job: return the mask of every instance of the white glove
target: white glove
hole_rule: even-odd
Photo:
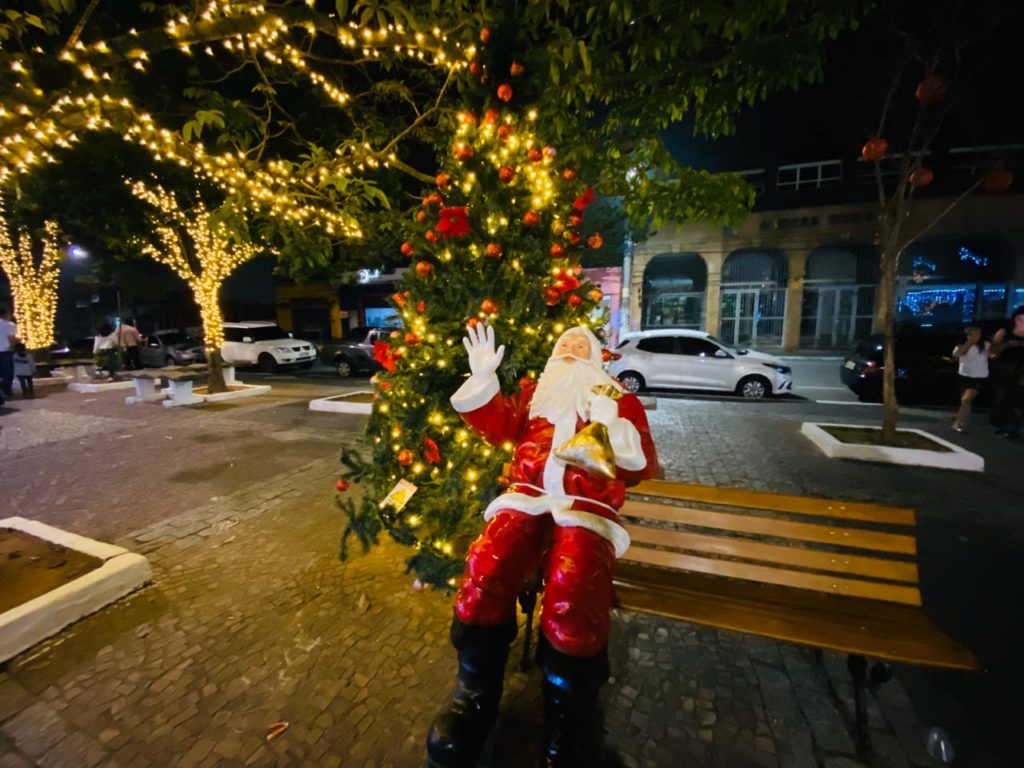
[[[496,372],[503,358],[506,346],[502,345],[495,351],[494,347],[495,341],[494,331],[492,327],[486,324],[478,324],[477,326],[469,328],[463,340],[463,344],[468,354],[470,370],[473,376],[489,377]]]
[[[590,421],[600,423],[610,428],[618,417],[618,405],[616,401],[605,395],[601,394],[596,394],[591,400],[589,408]]]

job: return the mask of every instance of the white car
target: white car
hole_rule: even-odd
[[[274,371],[278,366],[295,365],[306,368],[312,367],[317,358],[317,351],[311,342],[295,339],[290,332],[286,332],[274,323],[265,321],[223,323],[224,343],[222,349],[222,356],[226,364],[237,365],[258,365],[262,371]]]
[[[792,387],[792,369],[774,356],[750,350],[733,348],[705,332],[679,329],[659,329],[630,335],[619,344],[606,365],[608,373],[619,380],[629,392],[636,392],[651,388],[671,388],[726,391],[748,398],[762,398],[790,392]]]

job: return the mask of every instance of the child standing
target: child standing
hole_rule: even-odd
[[[973,401],[989,374],[989,343],[982,340],[981,328],[970,326],[965,329],[966,340],[953,350],[953,356],[959,360],[958,377],[961,393],[961,403],[953,427],[956,432],[965,432]]]
[[[14,374],[18,380],[22,395],[29,398],[34,398],[34,388],[33,377],[36,372],[36,365],[34,359],[28,354],[25,346],[22,342],[15,346],[13,360]]]

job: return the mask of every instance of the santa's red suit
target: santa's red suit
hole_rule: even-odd
[[[570,657],[588,657],[600,653],[607,645],[615,561],[627,548],[630,540],[617,515],[624,501],[626,486],[657,475],[657,460],[644,409],[636,396],[624,393],[617,401],[618,417],[607,425],[616,465],[615,480],[587,471],[558,459],[552,452],[588,424],[571,410],[554,423],[540,416],[530,417],[530,403],[536,384],[527,378],[516,395],[502,396],[496,378],[471,376],[450,400],[467,424],[495,447],[509,440],[516,445],[508,492],[495,499],[483,513],[488,525],[469,550],[464,577],[454,603],[458,619],[468,625],[494,626],[514,621],[517,597],[527,579],[542,566],[545,585],[540,629],[554,648]]]

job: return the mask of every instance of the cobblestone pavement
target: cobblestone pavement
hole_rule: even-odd
[[[18,450],[1,450],[3,494],[18,513],[117,542],[150,557],[155,582],[11,661],[0,675],[0,766],[239,766],[243,765],[422,766],[425,731],[451,680],[454,664],[446,636],[451,604],[442,594],[415,591],[402,571],[403,550],[391,543],[341,564],[335,557],[342,522],[332,500],[338,444],[354,437],[360,420],[304,412],[306,389],[290,384],[235,408],[166,409],[122,406],[116,395],[52,395],[0,424],[53,434],[55,415],[74,427],[57,439],[19,439]],[[919,510],[922,578],[926,604],[935,620],[978,651],[990,671],[972,676],[897,670],[897,679],[882,688],[871,712],[876,766],[929,766],[924,733],[935,722],[950,728],[963,765],[1012,765],[990,732],[1014,717],[1005,702],[1020,670],[1002,637],[1015,630],[1016,583],[994,592],[988,580],[1010,574],[1021,549],[1019,447],[997,443],[982,433],[956,438],[985,453],[992,471],[980,476],[824,461],[797,432],[801,419],[837,416],[820,405],[660,399],[650,421],[670,479],[911,504]],[[617,613],[613,621],[612,679],[603,692],[608,765],[847,768],[859,767],[850,734],[852,700],[843,658],[749,637],[635,614]],[[496,767],[526,764],[538,740],[538,673],[516,671],[512,659],[490,763]],[[907,421],[941,430],[946,417],[923,413]],[[850,407],[842,418],[871,423],[871,411]],[[284,720],[289,729],[268,743],[268,724]],[[81,431],[89,419],[104,419],[102,432]]]

